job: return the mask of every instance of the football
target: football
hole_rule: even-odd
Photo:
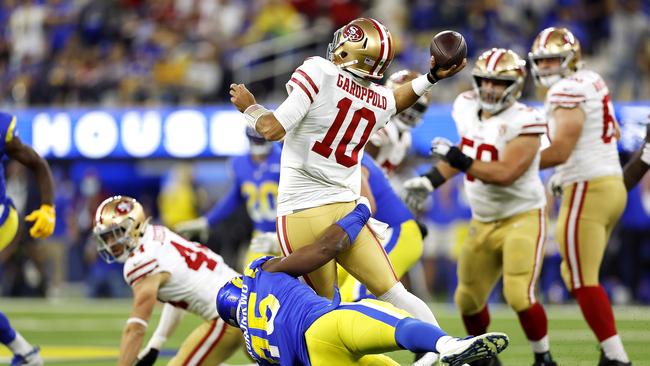
[[[467,55],[467,45],[463,36],[457,32],[448,30],[446,31],[440,32],[434,36],[430,45],[430,53],[435,59],[436,65],[442,68],[448,68],[454,65],[459,65]]]

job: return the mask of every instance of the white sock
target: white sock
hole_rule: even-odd
[[[604,340],[600,343],[603,351],[608,359],[615,360],[626,363],[630,362],[627,354],[624,349],[622,342],[618,334]]]
[[[455,342],[449,342],[452,341],[456,341],[459,339],[449,336],[443,336],[438,339],[436,343],[436,349],[438,353],[442,353],[449,349],[451,345],[455,345]]]
[[[428,306],[420,299],[406,290],[402,284],[398,282],[389,290],[380,296],[379,299],[387,302],[398,308],[402,309],[410,313],[415,318],[439,327],[439,325],[435,317]]]
[[[26,341],[19,332],[16,331],[16,338],[10,343],[7,346],[11,349],[14,354],[23,355],[27,353],[33,349],[33,346]]]
[[[538,353],[543,353],[548,352],[550,348],[549,343],[548,334],[541,339],[537,341],[533,341],[529,340],[533,352]]]

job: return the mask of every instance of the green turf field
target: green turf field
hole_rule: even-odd
[[[65,300],[57,301],[0,299],[0,309],[9,316],[14,326],[32,342],[40,344],[47,364],[70,365],[114,365],[121,330],[130,308],[129,301],[115,301]],[[561,366],[593,366],[597,364],[598,353],[595,340],[583,321],[576,306],[547,307],[550,326],[551,346],[555,357]],[[635,366],[650,366],[650,308],[627,307],[615,309],[621,335]],[[530,350],[514,314],[506,308],[492,306],[492,329],[507,332],[511,339],[511,345],[502,355],[503,364],[515,366],[532,364]],[[433,309],[441,325],[451,334],[462,334],[462,324],[453,307],[447,304],[433,304]],[[199,321],[197,317],[189,315],[184,320],[174,336],[165,346],[171,350],[178,346],[184,337]],[[408,352],[393,352],[392,357],[407,366],[412,357]],[[228,364],[246,364],[250,362],[240,353],[230,360]],[[0,352],[0,364],[8,364],[9,353],[3,348]],[[157,365],[164,365],[167,359],[163,357]],[[148,331],[154,329],[155,321]]]

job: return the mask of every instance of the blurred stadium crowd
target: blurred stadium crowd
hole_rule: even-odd
[[[567,26],[581,40],[587,63],[607,77],[614,100],[650,100],[650,2],[634,0],[439,0],[357,0],[318,1],[302,0],[4,0],[0,5],[0,103],[5,108],[44,106],[103,106],[215,104],[228,102],[227,85],[234,80],[235,55],[240,50],[267,39],[318,29],[315,52],[323,54],[333,30],[364,14],[378,18],[388,25],[399,45],[392,71],[405,67],[421,69],[429,55],[427,46],[432,34],[441,29],[455,29],[467,37],[470,58],[485,48],[495,46],[510,47],[524,56],[538,30],[551,25]],[[194,218],[209,209],[229,184],[225,161],[207,162],[207,169],[170,161],[111,162],[98,169],[88,162],[51,161],[56,184],[57,225],[53,237],[0,253],[3,296],[60,296],[70,283],[83,283],[87,296],[102,297],[128,296],[130,291],[122,279],[121,266],[98,260],[90,232],[95,208],[105,197],[120,193],[135,196],[158,221],[170,226]],[[647,180],[636,198],[631,198],[603,265],[604,283],[615,303],[650,302],[650,191]],[[460,188],[461,179],[436,192],[431,208],[421,217],[429,223],[429,239],[436,249],[426,255],[435,264],[436,276],[427,290],[447,300],[455,287],[455,257],[470,215]],[[250,234],[250,224],[243,209],[212,230],[208,244],[229,260],[234,260]],[[36,189],[20,164],[10,163],[8,170],[8,191],[21,215],[37,205]],[[541,284],[547,302],[562,302],[569,299],[559,277],[560,257],[550,244]],[[434,95],[437,101],[449,103],[457,93],[470,87],[468,73]],[[131,181],[135,164],[147,164],[152,174]],[[255,93],[274,102],[268,87],[270,80],[261,80]],[[535,91],[531,82],[524,96],[532,97]],[[272,76],[286,81],[289,73]],[[206,180],[202,172],[212,172],[211,180]],[[24,243],[32,240],[22,233]]]
[[[467,0],[463,1],[379,0],[339,0],[335,1],[281,0],[5,0],[0,5],[0,99],[2,104],[12,106],[100,104],[106,105],[214,103],[228,100],[225,87],[233,78],[233,56],[242,48],[265,39],[319,29],[313,36],[322,46],[330,40],[332,31],[363,14],[382,20],[394,34],[398,44],[397,58],[393,68],[409,67],[419,69],[428,56],[426,46],[433,32],[443,29],[454,29],[463,33],[470,47],[469,57],[488,47],[509,47],[524,56],[537,31],[550,25],[568,27],[580,40],[592,68],[608,76],[616,100],[646,98],[650,96],[646,81],[650,73],[649,1],[636,0]],[[445,94],[440,100],[449,100]]]

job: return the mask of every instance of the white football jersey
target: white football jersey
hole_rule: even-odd
[[[215,304],[217,294],[219,290],[225,283],[239,274],[225,263],[222,257],[213,252],[201,244],[189,241],[163,226],[149,225],[139,245],[131,254],[125,263],[123,272],[126,282],[132,287],[138,283],[144,277],[162,272],[170,273],[169,279],[159,288],[157,298],[162,302],[166,302],[196,314],[207,320],[218,317]]]
[[[370,143],[378,147],[378,152],[375,161],[386,172],[391,172],[401,163],[406,156],[412,143],[412,139],[410,131],[405,131],[401,133],[395,123],[388,123],[385,127],[377,131],[370,139]]]
[[[478,114],[480,108],[476,94],[472,90],[459,95],[453,105],[452,115],[461,139],[461,151],[474,159],[485,161],[498,161],[504,153],[508,143],[519,136],[526,135],[542,135],[546,133],[547,125],[541,112],[518,102],[486,120],[480,120]],[[546,203],[544,187],[539,175],[540,152],[538,151],[529,168],[514,183],[507,187],[484,183],[468,174],[465,178],[465,190],[472,212],[473,218],[483,222],[488,222],[503,219],[530,210],[544,207]]]
[[[555,169],[564,185],[580,181],[587,181],[598,177],[612,175],[621,175],[622,171],[617,150],[617,140],[615,134],[617,123],[614,114],[613,106],[610,100],[608,88],[601,76],[590,70],[579,70],[571,76],[564,78],[553,85],[546,94],[545,109],[549,123],[551,141],[557,127],[556,122],[553,118],[553,111],[558,107],[573,108],[578,107],[582,109],[585,115],[583,127],[574,149],[566,162]]]
[[[282,153],[277,212],[279,216],[286,215],[296,210],[315,207],[337,202],[350,202],[359,198],[361,175],[359,163],[362,157],[364,147],[371,135],[384,126],[395,111],[395,102],[392,90],[380,85],[363,80],[339,68],[331,62],[320,57],[310,57],[296,70],[287,84],[289,94],[298,90],[305,107],[304,117],[292,122],[276,113],[276,117],[283,126],[286,132]]]

